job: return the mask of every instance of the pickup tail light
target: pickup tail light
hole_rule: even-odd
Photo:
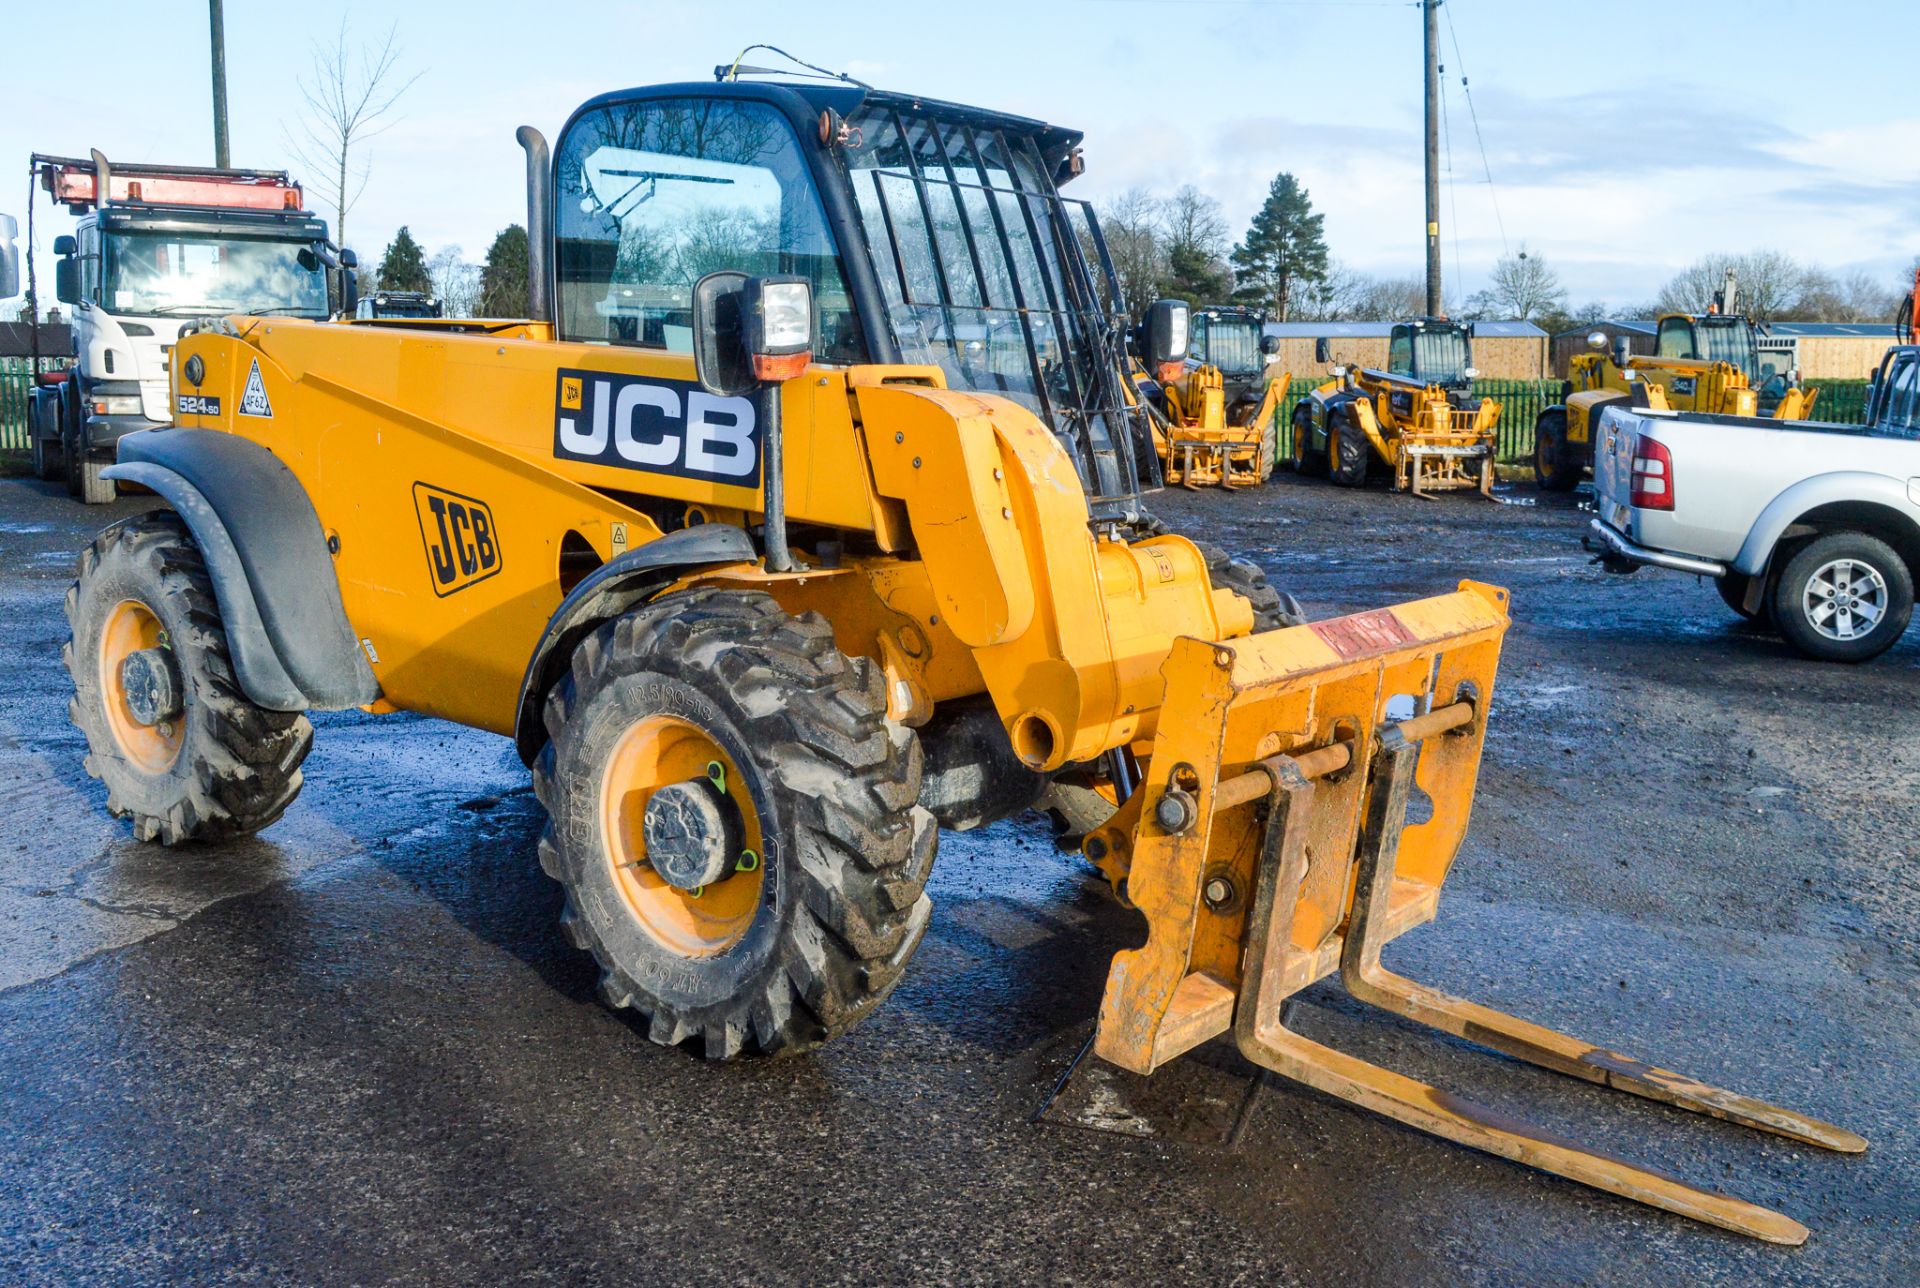
[[[1660,442],[1645,435],[1635,435],[1630,484],[1630,505],[1640,509],[1670,511],[1674,509],[1674,480],[1672,458],[1668,448]]]

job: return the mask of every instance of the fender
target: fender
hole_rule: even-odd
[[[271,711],[336,710],[372,703],[381,691],[348,621],[323,529],[312,504],[296,476],[270,452],[238,436],[207,430],[167,428],[133,433],[120,440],[117,462],[103,476],[141,484],[162,495],[187,523],[207,563],[233,653],[238,680],[250,699]]]
[[[1916,542],[1920,544],[1920,522],[1916,522],[1916,507],[1903,480],[1863,471],[1838,471],[1807,478],[1784,491],[1765,507],[1754,523],[1731,566],[1739,572],[1754,576],[1764,569],[1783,533],[1801,517],[1816,508],[1835,503],[1879,506],[1902,520]]]
[[[667,533],[600,566],[578,583],[554,612],[529,661],[519,693],[515,723],[515,744],[523,761],[530,764],[548,739],[541,712],[546,694],[568,664],[575,644],[590,631],[647,598],[689,569],[754,561],[760,556],[746,530],[726,524],[707,523]]]

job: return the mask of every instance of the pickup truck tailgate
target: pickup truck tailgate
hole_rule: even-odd
[[[1629,499],[1631,494],[1631,474],[1635,432],[1620,429],[1613,414],[1603,414],[1594,444],[1594,475],[1597,513],[1608,525],[1625,534],[1631,531]]]

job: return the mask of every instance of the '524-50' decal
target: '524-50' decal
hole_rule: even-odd
[[[713,396],[693,382],[564,368],[557,375],[554,454],[557,458],[754,488],[758,486],[761,472],[761,436],[754,402],[747,398]]]

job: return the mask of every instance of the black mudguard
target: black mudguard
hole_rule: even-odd
[[[528,664],[519,695],[515,727],[515,742],[523,761],[530,764],[548,739],[541,712],[547,692],[568,664],[578,641],[602,623],[651,597],[683,573],[696,568],[755,561],[759,553],[746,530],[723,524],[703,524],[664,534],[600,566],[575,586],[552,616]]]
[[[119,441],[118,460],[104,476],[143,485],[164,497],[188,525],[209,568],[241,685],[253,702],[271,710],[342,709],[370,703],[380,696],[379,685],[348,621],[324,531],[311,501],[296,476],[270,452],[245,439],[216,431],[168,428],[130,434]]]

